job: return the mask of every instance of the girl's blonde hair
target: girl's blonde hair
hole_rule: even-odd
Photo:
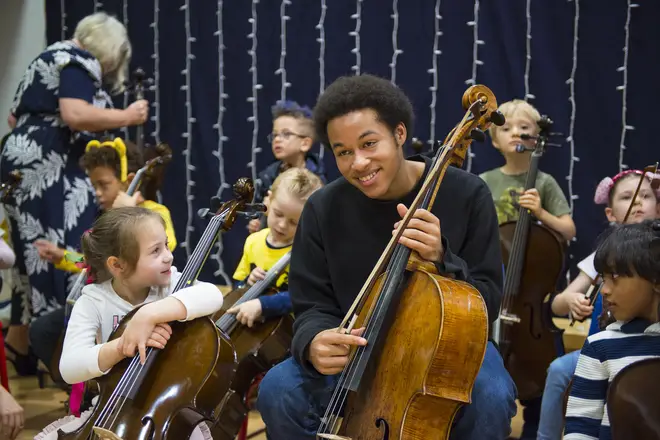
[[[323,184],[319,177],[305,168],[292,168],[278,175],[271,188],[271,195],[270,199],[273,200],[279,191],[285,191],[291,196],[303,202],[307,200],[312,193],[321,188]]]
[[[79,41],[83,48],[92,54],[101,64],[104,78],[111,87],[111,93],[121,93],[125,88],[124,84],[128,77],[128,68],[132,53],[132,49],[125,26],[115,18],[102,12],[85,16],[77,25],[73,38]]]
[[[109,210],[102,214],[94,223],[92,228],[84,233],[81,240],[81,245],[89,275],[98,283],[110,280],[112,276],[105,265],[109,257],[114,256],[124,261],[128,265],[127,276],[131,274],[136,268],[140,254],[139,244],[137,236],[138,227],[150,218],[158,221],[165,227],[164,221],[161,215],[148,209],[140,207],[123,207]]]
[[[518,99],[514,99],[514,100],[506,102],[500,105],[498,109],[504,116],[507,119],[519,113],[536,123],[536,129],[539,131],[538,122],[542,118],[538,110],[526,101]],[[489,129],[490,136],[494,139],[497,134],[499,127],[494,124],[493,123]]]

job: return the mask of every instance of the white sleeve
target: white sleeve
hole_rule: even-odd
[[[60,371],[63,378],[67,383],[72,384],[86,381],[93,378],[101,376],[107,372],[100,371],[98,363],[99,352],[102,344],[97,344],[96,340],[101,324],[101,316],[98,301],[83,294],[76,302],[73,308],[66,332],[60,362]]]
[[[597,277],[598,274],[594,266],[595,252],[590,255],[578,263],[577,267],[593,280]]]
[[[197,282],[193,285],[179,290],[171,295],[183,303],[187,311],[186,321],[192,320],[204,316],[211,315],[221,308],[223,303],[223,295],[216,285],[205,282]]]

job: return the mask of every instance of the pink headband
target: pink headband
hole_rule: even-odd
[[[630,174],[642,175],[642,170],[626,170],[614,176],[613,178],[607,177],[601,180],[596,189],[594,198],[594,202],[600,205],[609,203],[609,195],[615,183],[622,178]],[[660,174],[656,174],[647,172],[646,177],[651,181],[658,179],[660,179]],[[660,198],[660,187],[655,189],[656,197]]]

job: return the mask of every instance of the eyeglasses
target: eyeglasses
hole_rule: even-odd
[[[279,136],[285,141],[287,141],[292,137],[290,136],[295,136],[301,138],[305,138],[310,136],[308,136],[299,134],[288,131],[287,132],[286,130],[279,133],[278,132],[274,132],[267,135],[268,143],[272,143],[275,138]]]

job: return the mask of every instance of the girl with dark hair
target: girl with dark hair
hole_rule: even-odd
[[[610,229],[595,255],[595,268],[603,277],[602,295],[616,321],[608,326],[605,330],[588,337],[580,353],[566,412],[566,427],[564,439],[606,439],[611,437],[606,400],[609,382],[625,367],[643,359],[660,356],[660,220],[648,220],[641,223],[624,225]]]

